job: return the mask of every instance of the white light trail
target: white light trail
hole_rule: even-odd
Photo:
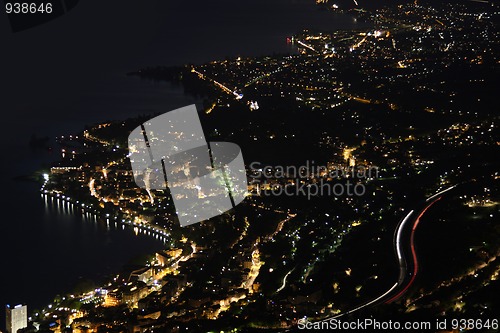
[[[299,44],[315,52],[320,53],[316,50],[311,46],[301,41],[298,41],[298,45]]]
[[[294,269],[291,270],[285,275],[283,279],[282,286],[276,290],[276,293],[279,292],[285,288],[286,284],[287,277],[292,273]]]

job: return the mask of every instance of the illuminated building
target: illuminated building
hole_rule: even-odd
[[[13,308],[11,308],[9,304],[6,307],[6,328],[8,333],[15,333],[19,330],[27,327],[27,305],[18,305]]]

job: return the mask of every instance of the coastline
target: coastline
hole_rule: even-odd
[[[57,193],[45,193],[50,196],[65,202],[72,205],[73,209],[83,209],[80,207],[76,207],[77,204],[81,204],[80,202],[76,203],[76,200],[67,197],[63,199],[61,194],[58,199]],[[118,221],[122,226],[132,228],[136,227],[140,229],[138,230],[151,231],[145,229],[140,225],[137,226],[132,223],[127,221],[123,222]],[[87,207],[82,207],[87,213],[92,214],[93,212],[91,208]],[[129,78],[120,78],[120,80],[126,81],[131,79]],[[73,124],[80,120],[77,119],[71,123],[75,126],[77,125]],[[27,298],[26,301],[22,301],[28,303],[28,306],[31,302]],[[112,118],[119,118],[121,117],[115,114],[118,117],[110,116]],[[139,110],[135,112],[139,113],[145,110]],[[188,99],[192,100],[192,96],[189,95]],[[142,86],[146,87],[145,88],[149,85],[147,84]],[[160,106],[161,109],[164,109],[164,106]],[[60,126],[60,128],[65,128],[64,126]],[[99,114],[99,118],[103,115]],[[72,204],[71,200],[75,201]],[[154,110],[153,106],[150,108]],[[177,101],[172,104],[178,103]],[[141,66],[137,66],[138,69]],[[57,128],[57,125],[53,126]],[[7,297],[11,299],[11,296]],[[137,84],[141,85],[142,83]],[[283,43],[285,42],[283,39]],[[268,53],[272,53],[271,51]],[[152,111],[153,113],[156,111]],[[156,89],[159,90],[161,89]]]

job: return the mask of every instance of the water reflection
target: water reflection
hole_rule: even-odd
[[[53,195],[49,193],[41,193],[43,199],[45,215],[47,219],[54,220],[55,215],[61,217],[65,220],[70,220],[74,219],[78,222],[82,222],[86,224],[84,227],[88,230],[88,227],[108,233],[117,231],[122,232],[124,231],[135,236],[143,236],[156,242],[159,241],[165,244],[169,238],[167,232],[156,227],[144,224],[136,225],[130,221],[122,220],[122,223],[117,222],[115,218],[111,224],[109,214],[105,217],[100,216],[98,211],[89,209],[88,207],[65,196],[57,195]]]

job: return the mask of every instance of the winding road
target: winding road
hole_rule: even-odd
[[[414,236],[418,225],[422,217],[427,211],[432,206],[443,197],[443,195],[458,185],[454,185],[429,197],[419,209],[410,211],[399,223],[395,230],[394,239],[394,243],[397,259],[399,266],[399,276],[397,282],[393,284],[390,288],[381,295],[352,309],[334,316],[319,321],[326,321],[343,317],[352,314],[368,307],[384,303],[389,304],[399,299],[413,284],[419,269],[418,259],[415,248]]]

